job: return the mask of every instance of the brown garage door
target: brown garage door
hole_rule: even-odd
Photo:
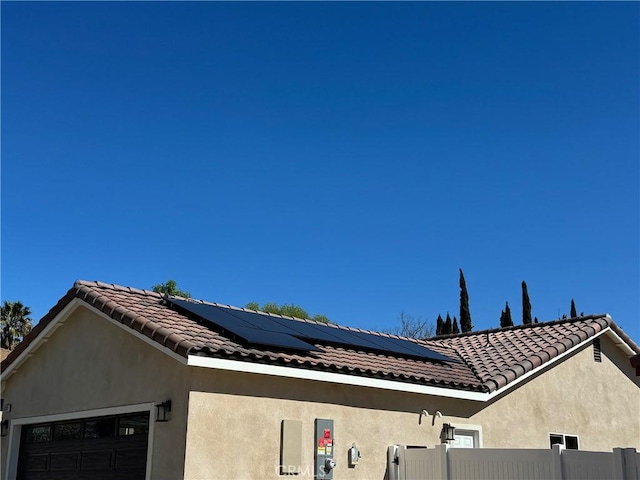
[[[149,422],[149,412],[132,414],[90,418],[69,421],[23,426],[22,431],[17,480],[145,480]]]

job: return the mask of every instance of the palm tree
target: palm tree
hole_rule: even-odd
[[[32,329],[32,319],[28,317],[31,313],[30,309],[26,307],[20,302],[11,302],[5,301],[0,309],[1,347],[12,350]]]

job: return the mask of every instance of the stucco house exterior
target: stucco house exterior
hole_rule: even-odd
[[[408,356],[326,341],[315,341],[309,349],[279,347],[265,340],[243,341],[226,329],[176,305],[186,304],[153,292],[98,282],[78,281],[2,363],[3,434],[1,444],[2,479],[96,478],[201,479],[283,478],[294,472],[297,478],[313,478],[317,457],[330,454],[337,465],[330,471],[334,479],[384,479],[387,448],[392,445],[440,445],[444,423],[455,427],[454,446],[503,448],[547,448],[560,441],[568,448],[609,452],[615,447],[640,448],[640,378],[636,375],[640,349],[607,315],[595,315],[411,342],[414,347],[427,348],[433,357]],[[238,319],[258,315],[277,321],[281,317],[195,300],[193,306]],[[331,326],[339,331],[365,334],[362,338],[396,341],[394,336]],[[362,456],[350,465],[349,452],[354,445]]]

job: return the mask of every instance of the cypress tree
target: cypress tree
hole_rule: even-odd
[[[535,324],[539,323],[538,318],[536,317],[534,317],[534,322]]]
[[[513,326],[513,322],[512,320],[510,306],[509,308],[508,302],[506,302],[506,306],[504,310],[501,312],[500,323],[501,328],[503,328]]]
[[[522,284],[522,322],[525,326],[532,323],[531,306],[526,282],[523,279]]]
[[[443,329],[444,331],[444,322],[440,314],[439,314],[437,318],[436,325],[436,336],[442,335],[444,334]]]
[[[444,326],[444,334],[451,334],[452,332],[452,321],[450,316],[448,312],[447,314]]]
[[[570,318],[575,318],[578,316],[574,300],[572,297],[571,301],[570,314]]]
[[[457,334],[461,332],[460,331],[457,319],[454,315],[453,321],[452,332],[453,334]]]
[[[505,317],[507,325],[508,326],[513,326],[511,311],[507,301],[506,303],[505,312]]]
[[[470,313],[469,304],[469,299],[465,280],[462,269],[459,269],[460,278],[459,282],[460,288],[460,323],[462,332],[466,332],[471,331],[473,327]]]

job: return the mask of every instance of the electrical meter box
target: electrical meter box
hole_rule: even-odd
[[[333,420],[323,419],[315,419],[315,444],[314,448],[315,456],[315,473],[314,478],[317,480],[333,480],[333,471],[336,465],[335,461],[334,424]]]

